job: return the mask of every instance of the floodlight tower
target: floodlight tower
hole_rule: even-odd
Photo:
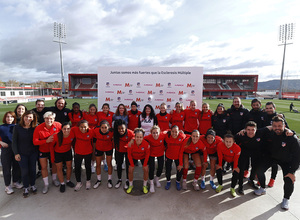
[[[62,52],[62,44],[66,44],[66,28],[65,24],[54,22],[54,35],[53,42],[55,42],[59,43],[60,57],[61,66],[61,70],[62,88],[62,94],[65,94],[65,90],[64,75],[63,61]]]
[[[284,69],[285,55],[286,49],[286,45],[292,44],[293,43],[292,41],[294,37],[295,25],[294,23],[287,23],[289,24],[280,25],[279,30],[279,46],[285,45],[284,46],[283,57],[282,66],[280,83],[279,94],[278,98],[281,99],[282,97],[282,85]]]

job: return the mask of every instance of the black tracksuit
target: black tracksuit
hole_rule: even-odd
[[[226,133],[230,130],[229,127],[230,122],[230,118],[227,114],[226,112],[223,114],[219,114],[215,113],[212,117],[212,126],[216,133],[216,135],[217,135],[223,138]]]
[[[237,109],[232,105],[230,109],[227,110],[228,115],[229,113],[230,121],[230,125],[229,127],[233,135],[234,135],[243,129],[244,129],[246,121],[246,116],[249,112],[250,111],[242,106],[244,105],[242,105]]]

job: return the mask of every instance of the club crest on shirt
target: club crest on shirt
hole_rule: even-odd
[[[207,116],[210,117],[210,115]]]
[[[109,135],[107,135],[107,138],[109,138]]]
[[[81,118],[81,116],[77,116],[80,118]]]
[[[94,120],[97,121],[97,119]]]
[[[181,141],[181,138],[179,138],[179,141]]]
[[[135,116],[138,117],[138,115]]]
[[[56,131],[56,128],[54,126],[53,130]]]
[[[240,112],[240,115],[243,116],[243,112]]]
[[[226,123],[226,119],[223,119],[223,123]]]
[[[73,138],[71,138],[71,141],[73,141]]]
[[[110,114],[107,115],[110,116]]]
[[[197,147],[194,149],[198,150],[200,148]]]
[[[42,153],[40,153],[40,156],[42,156]]]
[[[127,139],[128,139],[128,136],[124,137]]]
[[[164,118],[167,119],[167,116]]]
[[[230,153],[233,153],[232,149],[231,151],[230,149]]]
[[[284,142],[282,142],[282,147],[285,147],[286,145],[286,143]]]
[[[195,115],[197,115],[197,112],[195,112]]]
[[[144,150],[144,148],[141,148],[141,150]]]
[[[258,138],[256,140],[257,142],[261,142],[259,141],[262,139]]]
[[[64,112],[64,115],[67,116],[67,112]]]
[[[183,118],[183,115],[181,115],[181,118]]]
[[[89,135],[87,135],[87,138],[89,138]]]

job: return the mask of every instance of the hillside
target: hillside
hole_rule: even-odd
[[[280,80],[269,80],[271,81],[262,82],[258,82],[258,90],[278,90],[280,86]],[[284,80],[283,83],[283,90],[286,91],[288,87],[288,91],[300,91],[300,80],[296,79],[298,80]]]

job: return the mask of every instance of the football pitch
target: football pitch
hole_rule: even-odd
[[[300,133],[300,113],[293,113],[289,111],[289,106],[292,101],[296,109],[300,110],[300,101],[292,100],[278,100],[276,99],[272,100],[266,99],[268,100],[261,100],[263,108],[266,102],[271,101],[275,102],[276,108],[277,113],[283,113],[287,121],[289,126],[292,130],[296,131],[298,137]],[[77,102],[80,104],[81,108],[87,110],[89,105],[93,103],[97,105],[97,99],[67,99],[67,107],[72,109],[72,103]],[[230,108],[232,101],[231,99],[203,99],[203,102],[209,103],[211,111],[215,111],[216,107],[219,103],[223,103],[226,109]],[[5,112],[14,110],[17,104],[13,103],[8,105],[0,104],[0,113],[1,125],[2,123],[2,118]],[[251,100],[242,99],[242,103],[246,108],[251,109]],[[23,104],[29,109],[35,108],[35,102],[29,102]],[[51,100],[49,101],[45,101],[45,106],[49,107],[54,105],[55,100]],[[201,109],[199,102],[197,108]],[[127,105],[131,103],[123,103]]]

